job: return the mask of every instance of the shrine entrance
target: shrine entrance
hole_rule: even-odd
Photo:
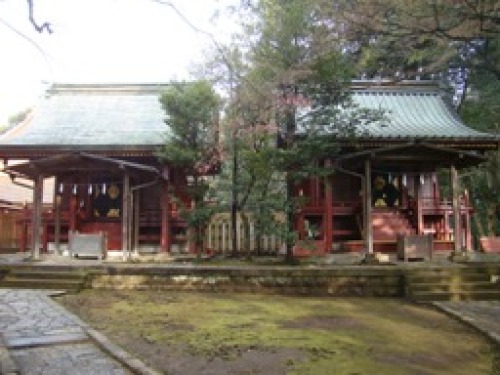
[[[86,153],[71,153],[44,158],[6,168],[12,179],[21,178],[34,180],[32,251],[38,252],[43,242],[44,247],[49,240],[55,244],[56,250],[60,253],[60,242],[68,239],[70,233],[105,233],[107,242],[107,250],[123,250],[124,257],[128,257],[138,241],[140,210],[140,191],[149,187],[166,192],[164,186],[168,183],[156,167],[126,160],[110,158]],[[42,218],[41,199],[44,178],[55,177],[54,208],[50,218]],[[162,244],[168,249],[168,217],[159,219]],[[43,236],[38,232],[39,228],[43,228]],[[166,214],[166,208],[161,211]]]
[[[383,172],[372,172],[372,176],[371,180],[372,186],[372,201],[373,207],[399,207],[401,204],[401,177],[392,175],[391,173]]]

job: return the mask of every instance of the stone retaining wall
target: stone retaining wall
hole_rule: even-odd
[[[359,296],[400,297],[404,295],[404,278],[402,270],[385,268],[377,269],[349,268],[343,269],[297,269],[289,268],[269,269],[261,268],[229,269],[208,267],[204,268],[171,268],[167,269],[153,268],[136,269],[107,267],[89,275],[87,287],[98,289],[109,289],[179,291],[249,292],[319,296]]]

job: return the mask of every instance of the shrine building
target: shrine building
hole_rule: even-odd
[[[13,183],[32,187],[33,199],[26,209],[20,241],[21,249],[31,248],[35,258],[52,246],[56,252],[77,250],[75,244],[93,243],[103,251],[122,251],[125,259],[133,252],[145,251],[160,253],[191,251],[185,222],[181,219],[179,203],[189,208],[190,201],[185,193],[190,179],[179,170],[158,158],[158,151],[169,135],[159,97],[166,86],[157,84],[54,84],[26,120],[0,137],[0,156]],[[472,250],[471,219],[474,209],[467,192],[460,189],[460,172],[485,161],[487,152],[499,149],[499,135],[478,132],[466,126],[458,117],[446,96],[434,82],[420,81],[404,82],[364,81],[352,83],[352,100],[362,108],[384,110],[383,118],[366,126],[355,138],[331,137],[340,147],[340,153],[319,161],[333,171],[328,177],[307,179],[296,185],[293,193],[304,202],[294,216],[294,227],[299,236],[298,252],[302,241],[313,242],[318,253],[353,252],[396,252],[399,238],[407,236],[426,236],[431,239],[433,250],[453,251]],[[53,182],[53,205],[51,209],[42,210],[43,182],[48,179]],[[450,196],[443,196],[440,186],[444,170],[451,190]]]
[[[331,135],[333,141],[340,145],[340,153],[320,161],[332,171],[330,177],[306,179],[295,187],[294,195],[305,202],[295,216],[294,226],[301,240],[313,240],[319,253],[363,251],[369,254],[376,252],[396,252],[399,238],[406,236],[429,236],[434,251],[447,250],[459,252],[473,249],[471,229],[471,216],[475,211],[467,191],[460,190],[460,174],[462,170],[478,165],[486,160],[485,153],[499,148],[500,136],[474,130],[466,126],[459,118],[451,104],[451,98],[433,81],[409,81],[396,83],[389,81],[359,81],[352,84],[352,101],[361,108],[383,111],[383,116],[378,120],[360,128],[355,138]],[[448,197],[442,194],[440,184],[443,180],[443,174],[450,189]]]

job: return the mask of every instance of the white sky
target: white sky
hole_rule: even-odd
[[[43,83],[60,82],[166,82],[172,79],[189,79],[189,71],[194,65],[202,63],[205,51],[212,45],[210,38],[193,30],[169,6],[150,0],[35,0],[35,18],[39,24],[46,21],[51,22],[54,33],[37,33],[28,20],[27,2],[23,0],[0,0],[0,125],[5,124],[8,117],[32,105],[45,89]],[[224,12],[224,7],[238,2],[235,0],[170,0],[174,5],[193,24],[198,28],[212,33],[218,41],[226,42],[235,27]],[[8,28],[1,21],[6,22],[37,43],[45,53],[45,57],[31,43]],[[221,9],[221,16],[214,19],[212,14]]]

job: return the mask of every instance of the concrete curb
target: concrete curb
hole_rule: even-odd
[[[105,335],[91,327],[77,316],[67,310],[61,305],[55,302],[51,297],[54,297],[66,294],[66,291],[49,291],[47,294],[47,300],[61,311],[74,317],[81,328],[88,337],[102,350],[135,374],[140,375],[161,375],[161,373],[149,367],[143,362],[109,340]]]
[[[15,375],[20,374],[20,370],[10,355],[9,351],[7,347],[2,333],[0,333],[0,375]]]
[[[149,367],[142,361],[134,357],[126,351],[117,345],[111,342],[105,335],[98,331],[92,328],[88,327],[84,330],[92,340],[103,350],[125,366],[131,370],[135,373],[141,375],[160,375],[161,373]]]

